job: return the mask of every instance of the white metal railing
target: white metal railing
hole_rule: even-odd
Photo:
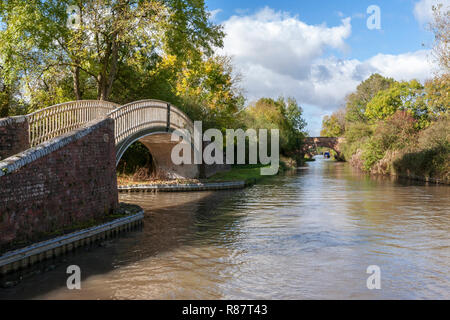
[[[29,126],[29,136],[30,146],[33,147],[41,143],[76,129],[93,120],[102,118],[112,111],[120,107],[117,104],[105,101],[89,100],[82,100],[70,102],[60,104],[43,109],[27,115]]]
[[[120,107],[108,114],[108,116],[115,120],[115,141],[117,145],[128,137],[142,130],[153,127],[161,127],[173,129],[187,129],[193,132],[193,124],[186,114],[184,113],[176,107],[171,105],[166,102],[158,100],[142,100],[125,105]]]
[[[30,146],[32,147],[51,139],[81,127],[88,122],[98,119],[109,117],[115,120],[115,142],[118,144],[131,135],[145,129],[153,127],[161,127],[173,129],[188,129],[192,134],[193,130],[193,123],[186,114],[176,107],[166,102],[158,100],[144,100],[135,102],[121,106],[107,101],[87,100],[82,100],[60,104],[46,108],[30,114],[26,116],[29,124],[29,136]]]

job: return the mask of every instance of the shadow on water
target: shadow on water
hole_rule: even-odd
[[[206,243],[214,243],[219,247],[232,243],[234,238],[239,236],[238,222],[241,215],[225,210],[215,210],[219,207],[227,208],[226,202],[244,201],[243,190],[232,191],[187,193],[168,193],[162,194],[146,193],[132,193],[120,195],[121,201],[140,205],[145,210],[144,226],[139,230],[83,248],[79,248],[75,251],[59,258],[44,262],[35,267],[16,274],[10,275],[2,282],[11,288],[0,288],[0,299],[31,299],[41,297],[54,290],[66,290],[66,281],[69,276],[66,272],[66,268],[71,265],[78,265],[82,271],[82,283],[88,278],[108,273],[119,268],[123,268],[142,260],[173,251],[182,246],[190,246],[199,241]],[[224,235],[223,230],[228,230]]]

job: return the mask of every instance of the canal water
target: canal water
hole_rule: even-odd
[[[139,204],[145,209],[145,225],[142,230],[103,243],[102,247],[85,249],[68,256],[44,272],[25,278],[15,286],[0,290],[0,298],[69,299],[413,299],[450,299],[450,187],[407,181],[399,181],[384,177],[372,178],[353,171],[348,164],[319,159],[289,173],[267,179],[257,185],[243,190],[193,193],[134,193],[121,195],[121,201]],[[66,268],[70,265],[79,265],[82,273],[82,289],[71,291],[66,288]],[[381,289],[368,290],[367,283],[369,266],[379,266]]]

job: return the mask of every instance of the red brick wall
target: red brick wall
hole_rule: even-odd
[[[17,156],[27,160],[25,165],[0,177],[0,246],[19,240],[34,240],[46,233],[72,226],[78,223],[101,217],[118,206],[118,196],[115,161],[114,122],[110,118],[95,123],[88,132],[85,128],[52,140],[48,144],[31,149]],[[9,171],[4,168],[4,172]]]
[[[30,147],[29,141],[28,130],[28,123],[24,116],[15,117],[0,119],[0,161],[13,155],[23,151]]]

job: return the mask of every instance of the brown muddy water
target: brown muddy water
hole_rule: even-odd
[[[264,299],[450,299],[450,187],[407,181],[399,181],[384,177],[367,177],[352,170],[347,164],[319,159],[315,162],[288,174],[269,178],[257,185],[243,190],[193,193],[133,193],[120,195],[121,201],[139,204],[145,209],[146,215],[143,229],[103,243],[101,247],[83,248],[47,268],[45,272],[26,277],[13,287],[0,289],[0,299]],[[70,265],[79,265],[82,273],[81,290],[68,290],[66,268]],[[369,276],[366,271],[369,265],[378,265],[381,271],[381,290],[368,290],[366,283]]]

